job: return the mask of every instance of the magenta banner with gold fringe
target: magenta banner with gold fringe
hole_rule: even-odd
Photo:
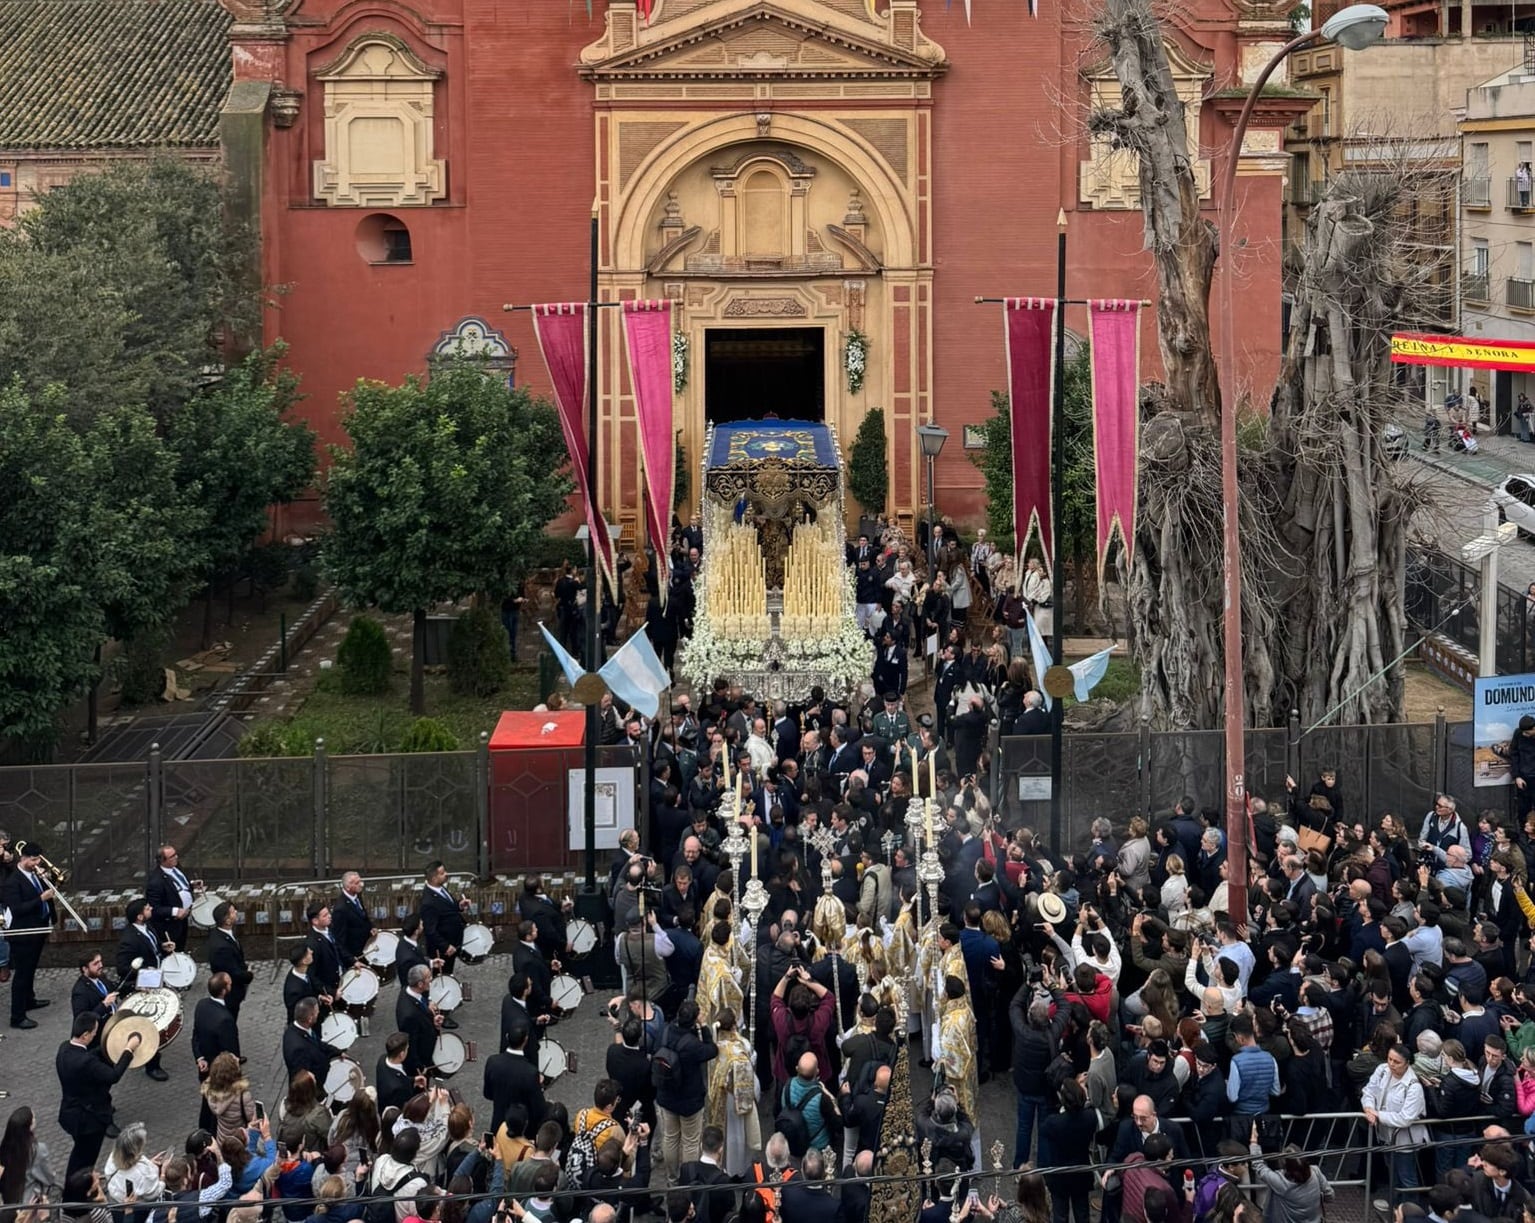
[[[1116,528],[1127,551],[1134,543],[1138,489],[1138,369],[1141,302],[1135,300],[1112,299],[1088,302],[1093,404],[1098,566],[1101,577]]]
[[[569,451],[588,528],[595,542],[600,569],[610,588],[614,587],[611,541],[595,504],[589,496],[587,431],[586,425],[588,352],[588,304],[579,302],[536,305],[531,310],[536,338],[550,376],[562,431]]]
[[[658,587],[664,605],[669,582],[671,521],[675,484],[675,450],[673,408],[672,303],[668,300],[625,301],[622,310],[646,488],[645,505],[647,531],[658,565]]]
[[[1033,533],[1038,532],[1048,570],[1054,571],[1054,525],[1051,512],[1052,410],[1054,387],[1053,345],[1055,336],[1056,300],[1048,298],[1006,298],[1003,304],[1007,356],[1013,478],[1013,523],[1017,556],[1022,558]]]

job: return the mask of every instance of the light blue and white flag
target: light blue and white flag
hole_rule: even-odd
[[[1051,655],[1032,615],[1026,608],[1025,612],[1031,653],[1035,672],[1035,681],[1038,686],[1044,701],[1044,706],[1047,711],[1051,709],[1053,704],[1051,696],[1044,689],[1044,674],[1052,665]]]
[[[572,688],[585,673],[584,667],[571,655],[564,648],[541,622],[539,628]]]
[[[1105,676],[1110,656],[1114,649],[1113,645],[1068,666],[1074,677],[1074,695],[1079,702],[1087,701],[1092,690]]]
[[[648,718],[654,718],[659,708],[660,693],[671,686],[671,679],[649,640],[645,629],[641,626],[598,671],[616,697]]]

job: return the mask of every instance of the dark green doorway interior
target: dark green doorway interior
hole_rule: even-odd
[[[819,421],[825,417],[825,328],[814,327],[787,328],[723,328],[706,330],[704,371],[707,420],[712,423],[728,423],[767,417]]]

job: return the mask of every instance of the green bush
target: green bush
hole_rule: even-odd
[[[122,652],[115,661],[115,671],[120,687],[121,703],[126,706],[139,706],[157,702],[165,688],[163,649],[167,640],[167,633],[161,628],[151,628],[138,633],[126,642]]]
[[[587,543],[567,536],[553,536],[545,534],[538,538],[533,547],[528,550],[525,565],[526,571],[557,568],[567,561],[579,567],[584,567],[587,561]]]
[[[353,695],[382,695],[389,691],[393,664],[392,651],[383,626],[371,617],[359,615],[354,617],[338,651],[337,664],[341,674],[342,693]]]
[[[449,636],[447,670],[450,688],[457,693],[478,696],[486,696],[501,690],[511,677],[511,662],[507,634],[497,615],[486,605],[481,604],[471,608],[457,619]]]
[[[289,590],[295,598],[306,604],[313,602],[319,591],[319,575],[312,562],[306,561],[294,570]]]
[[[420,717],[413,722],[400,744],[398,750],[407,753],[444,752],[456,751],[460,747],[457,738],[441,721],[430,717]]]
[[[245,570],[257,590],[275,592],[281,589],[289,578],[290,549],[283,543],[273,543],[253,548],[247,559]]]
[[[882,514],[887,505],[889,480],[888,451],[883,408],[872,408],[866,414],[857,432],[849,452],[847,466],[847,489],[868,516]]]
[[[238,742],[237,749],[240,756],[249,758],[264,757],[295,757],[309,755],[314,751],[313,743],[301,729],[289,723],[269,722],[253,726]]]

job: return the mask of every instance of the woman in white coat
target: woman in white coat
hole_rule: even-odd
[[[1420,1186],[1416,1149],[1429,1140],[1428,1128],[1421,1123],[1427,1112],[1422,1085],[1411,1067],[1412,1056],[1403,1044],[1395,1044],[1388,1053],[1386,1062],[1375,1070],[1361,1094],[1362,1110],[1366,1119],[1376,1130],[1376,1143],[1387,1148],[1391,1175],[1393,1204]]]

